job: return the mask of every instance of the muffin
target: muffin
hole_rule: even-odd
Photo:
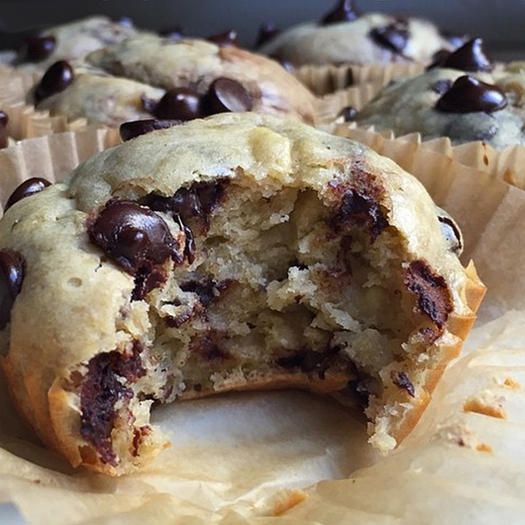
[[[517,95],[517,88],[512,89],[510,72],[491,73],[492,66],[483,51],[481,39],[473,39],[451,54],[443,58],[436,66],[415,77],[396,80],[384,89],[356,115],[358,125],[372,125],[379,129],[390,129],[399,135],[415,132],[420,132],[425,140],[445,136],[450,138],[453,144],[460,144],[472,141],[482,141],[498,149],[525,143],[523,101]]]
[[[378,13],[359,14],[350,0],[340,0],[335,8],[318,22],[304,23],[279,33],[275,31],[264,33],[259,39],[261,52],[289,62],[295,66],[307,65],[344,64],[365,64],[411,62],[430,63],[437,52],[441,50],[452,50],[457,43],[457,37],[451,38],[442,35],[433,24],[425,20],[409,17],[399,17]]]
[[[188,120],[226,111],[252,111],[276,114],[286,114],[308,122],[313,122],[315,97],[277,62],[249,52],[232,45],[223,45],[196,39],[171,40],[152,35],[140,35],[96,51],[86,57],[86,64],[72,64],[62,61],[51,65],[32,95],[38,109],[47,109],[53,114],[61,114],[70,118],[85,117],[92,121],[113,126],[125,121],[144,116],[166,119]]]
[[[164,435],[149,422],[152,405],[240,390],[295,388],[340,395],[358,395],[370,420],[371,443],[387,452],[413,428],[447,362],[457,354],[470,328],[484,290],[471,266],[465,270],[457,257],[462,245],[457,225],[436,207],[420,183],[398,166],[360,144],[316,130],[295,120],[251,113],[218,115],[142,135],[88,159],[64,182],[50,187],[45,181],[32,179],[14,192],[0,225],[0,277],[5,291],[0,304],[1,362],[15,403],[40,437],[72,463],[115,476],[142,467],[167,444]]]
[[[91,52],[106,46],[118,43],[125,39],[135,35],[137,31],[129,21],[125,23],[115,21],[103,16],[93,16],[47,29],[36,36],[27,38],[16,58],[16,64],[27,69],[35,69],[43,71],[52,64],[59,60],[78,60],[82,59]]]

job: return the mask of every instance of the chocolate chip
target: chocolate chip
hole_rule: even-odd
[[[266,22],[260,26],[258,34],[255,45],[256,48],[260,47],[274,38],[280,33],[280,31],[273,22]]]
[[[234,46],[238,46],[238,32],[232,29],[222,33],[216,34],[208,37],[207,39],[208,41],[216,44],[220,47]]]
[[[0,250],[0,330],[5,328],[10,320],[11,310],[15,300],[21,290],[24,278],[25,268],[25,261],[21,254],[17,252],[9,250]]]
[[[175,26],[173,27],[164,29],[159,32],[159,35],[172,41],[177,41],[183,38],[183,32],[181,27],[179,26]]]
[[[323,25],[327,25],[335,23],[345,22],[349,22],[357,19],[359,15],[355,8],[354,2],[351,0],[339,0],[333,10],[328,13],[321,19],[320,24]]]
[[[41,62],[50,56],[56,47],[56,40],[54,36],[48,35],[50,36],[39,36],[26,38],[19,52],[20,61],[31,62]]]
[[[4,212],[17,202],[25,198],[33,195],[42,191],[47,187],[51,185],[49,181],[45,179],[36,177],[28,179],[20,184],[14,191],[8,199],[6,203],[4,208]]]
[[[349,122],[355,120],[356,116],[357,116],[358,112],[356,108],[352,106],[347,106],[342,109],[338,115],[340,117],[342,117],[345,122]]]
[[[213,82],[210,86],[204,100],[203,100],[207,114],[214,114],[226,112],[239,112],[250,111],[253,107],[253,101],[251,96],[241,83],[225,77],[220,77]]]
[[[441,67],[441,65],[451,53],[452,52],[446,49],[441,49],[439,50],[433,54],[432,58],[432,62],[430,64],[427,68],[428,69],[432,69],[436,67]]]
[[[431,89],[436,93],[441,95],[448,91],[451,87],[452,85],[452,81],[448,79],[441,79],[432,84]]]
[[[466,43],[455,51],[447,56],[442,62],[440,66],[444,68],[450,68],[459,70],[476,72],[477,71],[491,71],[493,66],[483,50],[483,40],[480,38],[474,38]]]
[[[179,87],[167,91],[163,97],[158,102],[153,111],[154,116],[159,119],[173,119],[182,121],[186,121],[198,118],[202,116],[201,109],[201,101],[197,92],[189,88]]]
[[[447,40],[452,46],[453,48],[457,48],[463,45],[468,39],[468,35],[458,35],[454,33],[452,33],[448,31],[440,31],[441,36]]]
[[[73,82],[74,76],[73,69],[67,61],[63,60],[56,62],[48,69],[35,89],[34,97],[37,104],[44,99],[64,90]]]
[[[398,54],[402,54],[408,42],[409,34],[407,26],[398,22],[382,27],[372,29],[369,34],[376,44]]]
[[[162,266],[170,257],[177,264],[181,263],[183,258],[179,245],[172,236],[166,223],[161,216],[131,201],[119,200],[110,200],[94,219],[88,220],[88,232],[90,240],[104,251],[106,255],[129,274],[136,276],[136,288],[133,293],[133,299],[140,299],[149,291],[164,282],[166,277]]]
[[[405,372],[401,371],[391,371],[391,378],[394,384],[400,388],[406,391],[411,397],[415,397],[415,390],[414,386]]]
[[[299,369],[306,373],[317,373],[320,379],[325,379],[325,373],[335,355],[341,350],[337,347],[328,348],[321,352],[310,349],[303,349],[293,354],[276,359],[276,364],[281,367],[287,369]]]
[[[121,16],[114,19],[113,20],[115,23],[123,27],[130,28],[134,28],[134,24],[132,19],[128,16]]]
[[[463,249],[463,240],[462,235],[460,230],[456,224],[450,217],[444,216],[437,216],[440,223],[441,229],[442,234],[445,239],[450,250],[458,255],[460,255]]]
[[[450,313],[453,311],[453,304],[451,294],[447,284],[443,276],[434,273],[427,263],[423,260],[417,260],[410,263],[406,272],[404,282],[407,289],[417,297],[418,309],[435,323],[438,328],[442,328],[446,322]]]
[[[451,88],[439,98],[436,104],[436,109],[443,112],[460,113],[483,112],[491,113],[502,109],[507,106],[507,99],[503,91],[497,86],[485,83],[469,75],[465,75],[456,79]]]
[[[8,146],[8,140],[7,125],[9,121],[8,115],[3,111],[0,110],[0,149],[4,148]]]
[[[122,141],[127,141],[139,136],[156,130],[169,128],[182,123],[178,120],[167,120],[146,119],[142,120],[132,121],[121,124],[119,130]]]

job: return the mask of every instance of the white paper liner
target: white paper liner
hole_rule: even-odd
[[[521,331],[525,297],[525,279],[522,274],[525,209],[525,193],[485,173],[461,165],[445,155],[415,143],[384,140],[384,150],[419,176],[437,202],[457,217],[467,239],[465,258],[473,257],[489,291],[481,312],[482,320],[467,343],[466,357],[447,371],[428,410],[416,429],[390,458],[378,458],[367,445],[363,418],[329,400],[298,392],[239,394],[166,406],[154,412],[154,420],[171,435],[174,444],[143,472],[117,479],[75,471],[36,442],[8,402],[5,387],[0,378],[0,502],[14,502],[29,523],[73,524],[167,523],[174,524],[328,524],[517,523],[524,517],[525,459],[523,455],[525,400],[521,385],[525,385],[525,341]],[[6,182],[3,201],[16,181],[38,174],[59,179],[78,160],[52,147],[58,135],[21,142],[15,155],[12,149],[0,152],[0,172]],[[463,410],[466,402],[490,412],[492,405],[506,415],[503,419]],[[80,142],[75,134],[64,134],[73,144]]]

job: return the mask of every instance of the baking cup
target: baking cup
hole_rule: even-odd
[[[401,77],[416,75],[424,71],[424,66],[416,63],[401,63],[399,64],[374,64],[361,66],[359,65],[349,65],[303,66],[298,68],[293,71],[294,75],[316,95],[321,96],[329,94],[339,90],[343,90],[349,87],[371,82],[386,86],[390,81]]]
[[[474,259],[482,280],[488,285],[488,293],[480,311],[480,322],[473,330],[461,358],[446,371],[422,420],[394,453],[379,459],[368,445],[363,416],[324,398],[300,392],[277,392],[234,394],[157,408],[153,420],[171,438],[172,446],[144,471],[115,480],[73,469],[35,440],[34,434],[23,425],[8,399],[4,382],[0,379],[0,502],[13,503],[28,523],[48,523],[51,515],[54,525],[77,523],[117,524],[148,523],[293,525],[442,524],[520,523],[525,515],[525,457],[522,453],[525,436],[525,337],[522,330],[525,305],[524,243],[525,193],[493,176],[464,165],[420,143],[385,139],[385,151],[420,178],[438,204],[453,214],[461,226],[466,240],[464,260]],[[84,134],[68,133],[22,141],[14,148],[0,151],[2,201],[21,180],[38,175],[59,181],[76,163],[107,144],[98,137],[99,129],[88,139]],[[66,141],[77,154],[62,151]]]

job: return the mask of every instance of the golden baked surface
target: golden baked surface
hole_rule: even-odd
[[[459,261],[453,223],[438,210],[420,183],[389,160],[359,144],[315,130],[296,121],[249,113],[220,115],[144,135],[95,156],[75,170],[68,180],[13,203],[0,222],[0,266],[19,278],[11,311],[2,303],[2,362],[16,405],[46,443],[73,463],[117,476],[141,466],[166,445],[161,432],[150,425],[150,411],[155,401],[165,403],[229,390],[294,387],[343,395],[357,392],[367,408],[372,443],[384,451],[393,448],[414,425],[446,363],[457,353],[470,327],[484,290],[472,270],[465,270]],[[442,233],[443,223],[450,225],[447,236]]]
[[[94,122],[115,125],[141,116],[187,120],[226,110],[223,106],[218,108],[216,100],[209,102],[210,97],[220,98],[231,111],[249,110],[272,114],[286,114],[307,122],[313,122],[315,97],[294,77],[275,61],[233,46],[219,46],[214,43],[193,39],[175,41],[148,34],[142,34],[91,53],[86,58],[86,64],[72,64],[74,72],[72,81],[63,89],[49,93],[37,102],[37,107],[74,118],[83,116]],[[186,99],[193,94],[200,99],[200,109],[193,109],[191,115],[172,110],[157,112],[154,108],[166,91],[182,89],[191,91],[183,91]],[[236,83],[238,87],[218,89],[219,93],[210,93],[218,79],[227,79]]]

